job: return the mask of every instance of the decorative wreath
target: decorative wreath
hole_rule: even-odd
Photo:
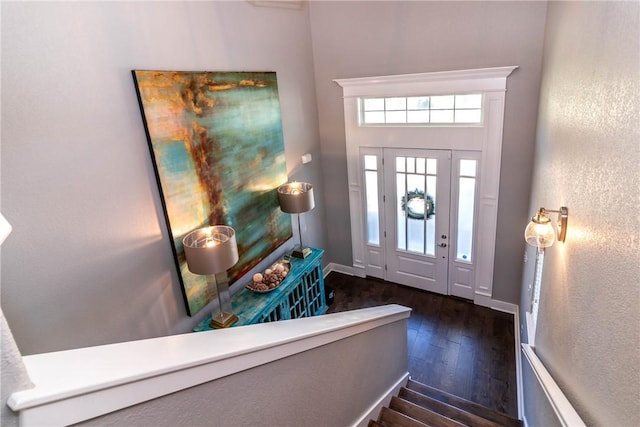
[[[426,207],[425,204],[425,192],[417,189],[413,191],[409,191],[406,196],[403,196],[401,204],[402,209],[406,211],[408,216],[413,219],[424,219],[426,214],[426,218],[429,219],[435,214],[435,206],[433,197],[427,193],[426,198]]]

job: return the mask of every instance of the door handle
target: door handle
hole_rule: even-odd
[[[447,245],[446,243],[441,243],[439,246],[444,248],[448,246]]]

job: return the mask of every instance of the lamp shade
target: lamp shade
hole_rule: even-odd
[[[297,214],[306,212],[312,210],[315,206],[313,190],[313,186],[310,183],[294,182],[284,184],[278,187],[277,191],[280,208],[283,212]]]
[[[183,239],[184,252],[187,262],[188,268],[193,274],[205,275],[225,272],[239,260],[236,239],[236,234],[234,229],[230,227],[221,225],[216,225],[195,230],[186,235]]]
[[[541,248],[551,247],[555,241],[555,231],[551,221],[542,207],[532,219],[527,226],[525,230],[525,239],[528,244]]]

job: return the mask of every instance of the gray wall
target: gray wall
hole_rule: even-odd
[[[640,218],[637,211],[640,198],[640,129],[638,120],[640,113],[640,4],[636,2],[550,2],[548,11],[532,196],[530,212],[541,206],[554,209],[566,204],[569,209],[569,222],[566,243],[553,245],[545,254],[539,317],[535,340],[537,354],[587,424],[609,426],[636,426],[640,417],[640,270]],[[532,380],[525,376],[524,399],[528,400],[536,394]],[[540,411],[532,407],[527,416],[530,425],[542,425],[535,417]],[[523,281],[523,300],[527,292],[527,277]]]
[[[407,323],[406,319],[311,350],[163,397],[78,424],[85,426],[207,426],[352,426],[363,413],[407,372]]]
[[[311,2],[311,23],[325,189],[325,214],[330,227],[327,231],[328,254],[333,261],[346,265],[352,265],[342,91],[331,79],[517,65],[518,69],[508,78],[502,158],[496,256],[493,290],[493,298],[517,304],[520,292],[517,278],[521,277],[523,250],[522,234],[528,214],[529,196],[539,86],[546,2],[383,2]]]
[[[2,210],[15,229],[2,248],[2,307],[22,354],[28,354],[187,332],[210,310],[206,308],[192,319],[186,315],[130,70],[137,69],[239,71],[250,70],[277,71],[288,171],[295,179],[312,181],[322,196],[322,186],[308,8],[290,9],[254,6],[248,2],[2,2]],[[305,242],[323,248],[323,208],[305,214]],[[302,168],[299,156],[309,151],[315,160]]]

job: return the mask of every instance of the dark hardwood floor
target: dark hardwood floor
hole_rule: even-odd
[[[516,372],[514,338],[514,320],[511,314],[495,311],[458,298],[436,294],[371,278],[364,279],[333,272],[325,278],[326,285],[335,289],[335,300],[329,308],[329,313],[393,303],[411,307],[412,311],[408,323],[408,366],[412,379],[472,401],[517,418]]]

